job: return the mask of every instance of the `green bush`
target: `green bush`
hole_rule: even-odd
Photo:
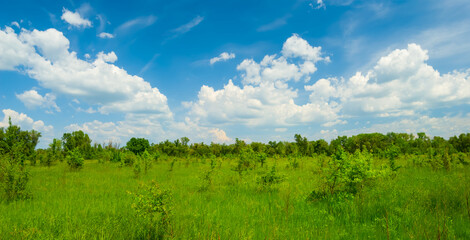
[[[25,166],[16,163],[7,155],[3,155],[5,156],[0,156],[0,196],[7,201],[11,201],[16,200],[30,198],[30,193],[27,189],[27,184],[29,180],[29,173],[26,171]]]
[[[374,171],[371,166],[372,154],[365,150],[361,151],[357,150],[354,154],[350,155],[341,148],[338,148],[334,155],[329,160],[326,167],[322,169],[323,189],[319,190],[314,190],[308,197],[308,199],[323,198],[328,195],[331,196],[339,193],[353,196],[357,193],[362,190],[366,183],[381,175],[385,174],[380,171]]]
[[[271,170],[267,173],[259,177],[257,181],[260,190],[272,190],[280,183],[284,181],[284,176],[278,174],[274,165]]]
[[[123,154],[121,158],[121,166],[131,166],[136,162],[137,158],[135,154],[131,152],[127,152]]]
[[[72,169],[76,170],[82,168],[84,164],[84,159],[81,154],[79,150],[75,149],[71,151],[69,151],[67,158],[67,163],[70,167]]]
[[[142,184],[137,193],[129,193],[134,196],[134,200],[132,207],[140,218],[147,224],[150,231],[149,236],[145,237],[149,239],[163,239],[170,232],[171,222],[172,200],[171,191],[163,189],[153,180],[149,185]]]

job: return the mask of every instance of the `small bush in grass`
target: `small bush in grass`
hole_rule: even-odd
[[[149,234],[144,238],[153,239],[164,239],[167,235],[171,234],[171,223],[172,201],[171,191],[160,188],[160,185],[154,181],[149,184],[142,184],[137,193],[129,193],[134,196],[134,201],[132,207],[141,219],[148,224]]]
[[[119,150],[115,150],[113,151],[112,152],[112,156],[110,160],[112,162],[118,163],[116,162],[121,162],[122,159],[122,155],[120,151]]]
[[[1,156],[0,154],[0,197],[4,198],[6,201],[10,201],[29,198],[31,196],[30,193],[27,189],[27,184],[29,180],[29,172],[27,172],[24,165],[18,164],[11,160],[9,155]]]
[[[150,153],[149,154],[147,150],[145,150],[142,154],[141,156],[143,168],[144,170],[144,174],[147,174],[147,171],[151,168],[152,160],[154,159]]]
[[[141,158],[137,158],[132,167],[133,167],[133,170],[135,178],[139,178],[141,174],[142,170],[142,160]]]
[[[83,167],[84,163],[84,159],[81,154],[79,150],[75,149],[75,150],[70,151],[66,159],[67,159],[67,163],[70,167],[72,169],[77,170]]]
[[[131,166],[136,162],[137,158],[135,154],[131,152],[125,152],[121,158],[121,166]]]
[[[400,167],[396,165],[396,160],[398,157],[400,153],[400,149],[397,146],[393,145],[392,146],[388,148],[385,152],[385,154],[389,161],[389,165],[390,169],[394,172],[396,172]]]
[[[272,190],[280,183],[284,181],[284,176],[278,174],[276,170],[275,166],[273,166],[270,172],[266,173],[266,174],[259,177],[257,181],[259,186],[260,190]]]
[[[201,178],[202,182],[201,186],[199,187],[199,191],[205,191],[209,189],[212,185],[212,175],[215,170],[217,164],[217,160],[215,156],[212,155],[211,157],[210,166],[210,170],[204,172]]]
[[[231,170],[238,172],[241,178],[243,172],[256,168],[256,163],[255,159],[256,159],[255,155],[252,149],[250,148],[248,149],[243,149],[238,158],[237,166]]]
[[[364,187],[366,183],[384,174],[383,172],[372,170],[371,163],[372,155],[365,150],[361,151],[357,150],[354,154],[350,155],[341,148],[339,148],[334,155],[329,160],[326,167],[322,170],[323,184],[323,189],[319,190],[315,190],[306,198],[309,200],[326,198],[324,197],[336,195],[339,193],[353,196],[357,193]]]

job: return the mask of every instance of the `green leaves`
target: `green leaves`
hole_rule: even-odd
[[[67,157],[67,163],[70,167],[72,169],[76,170],[82,168],[84,164],[84,159],[78,149],[73,149],[75,150],[70,151]]]

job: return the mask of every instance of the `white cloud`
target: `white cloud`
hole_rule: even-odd
[[[316,5],[315,5],[312,3],[308,4],[311,5],[309,6],[315,9],[319,9],[321,8],[326,9],[326,7],[323,1],[324,0],[316,0]]]
[[[198,101],[185,103],[186,107],[190,108],[190,114],[195,120],[204,124],[241,124],[251,126],[267,125],[286,126],[309,122],[335,120],[338,109],[326,103],[309,102],[303,105],[297,105],[294,101],[297,96],[297,90],[288,87],[287,82],[292,80],[297,81],[301,79],[309,80],[311,74],[316,71],[315,62],[327,59],[322,57],[319,47],[313,48],[307,42],[296,35],[292,35],[284,44],[282,56],[266,55],[259,64],[251,59],[246,59],[236,67],[241,72],[243,86],[237,86],[230,80],[223,89],[217,90],[208,86],[202,86],[198,95]],[[303,46],[293,46],[297,43]]]
[[[17,21],[13,21],[11,24],[11,26],[17,26],[15,27],[20,28],[20,26],[18,22]]]
[[[82,18],[82,17],[79,12],[72,12],[64,8],[63,9],[63,13],[61,17],[62,21],[63,20],[72,26],[79,28],[84,28],[91,27],[92,25],[91,21],[90,21],[87,19]]]
[[[124,143],[129,139],[136,136],[144,137],[155,143],[168,139],[176,139],[185,136],[189,138],[194,142],[215,142],[220,143],[232,141],[222,129],[205,127],[200,126],[187,117],[183,122],[166,121],[162,121],[154,115],[146,114],[128,114],[124,121],[112,122],[107,122],[95,121],[83,123],[82,125],[76,124],[71,124],[64,129],[67,131],[72,131],[81,130],[89,134],[92,139],[97,142],[105,142],[110,141]]]
[[[359,72],[347,80],[343,79],[339,80],[333,78],[329,79],[321,79],[311,86],[306,86],[305,90],[313,91],[309,99],[331,103],[338,103],[343,110],[344,114],[352,116],[361,116],[368,114],[385,117],[394,116],[407,116],[429,109],[470,103],[470,70],[463,72],[456,71],[445,74],[441,74],[431,66],[426,63],[429,57],[426,51],[416,44],[409,44],[406,49],[398,49],[381,58],[374,67],[365,74]]]
[[[96,61],[102,61],[106,63],[115,63],[113,62],[117,61],[117,57],[115,53],[112,51],[111,53],[105,54],[104,52],[100,52],[97,54]]]
[[[102,38],[103,39],[111,39],[115,37],[116,36],[110,33],[102,32],[99,34],[98,33],[98,37]]]
[[[220,129],[211,129],[213,130],[209,130],[209,133],[213,134],[214,138],[213,137],[213,142],[221,143],[225,142],[229,142],[232,140],[226,135],[225,131],[224,131]]]
[[[22,101],[26,107],[30,108],[32,109],[37,107],[46,108],[51,108],[56,109],[54,110],[58,112],[62,111],[60,109],[55,102],[56,96],[50,93],[47,93],[44,97],[40,95],[37,91],[33,89],[34,90],[25,91],[25,92],[21,94],[17,94],[16,97]]]
[[[197,16],[189,22],[173,30],[173,32],[175,32],[179,34],[183,34],[189,31],[193,28],[200,24],[204,19],[204,17],[198,16]]]
[[[287,19],[290,18],[290,15],[286,15],[286,16],[279,18],[275,20],[274,21],[267,24],[263,25],[259,27],[258,27],[257,31],[260,32],[270,31],[271,30],[276,29],[287,24]]]
[[[216,57],[210,59],[210,63],[211,65],[217,62],[222,61],[227,61],[227,60],[235,58],[235,54],[234,53],[230,53],[225,52],[221,53],[218,57]]]
[[[154,24],[157,19],[157,17],[150,15],[151,16],[140,17],[130,20],[122,24],[115,30],[116,34],[125,34],[133,30],[141,29],[150,26]]]
[[[3,119],[0,123],[0,127],[4,127],[4,128],[8,127],[9,123],[9,119],[10,117],[13,125],[17,125],[24,129],[28,130],[33,129],[42,133],[42,134],[47,136],[51,134],[53,130],[53,126],[51,125],[45,125],[43,121],[40,120],[36,121],[29,117],[25,114],[23,113],[19,113],[13,110],[9,109],[3,109],[2,111],[4,115]]]
[[[123,69],[111,64],[118,59],[114,51],[107,54],[100,52],[95,61],[90,62],[77,58],[76,52],[69,52],[69,40],[60,32],[55,29],[49,29],[45,31],[34,30],[30,31],[24,30],[18,35],[10,28],[6,26],[6,30],[0,31],[0,70],[11,70],[24,71],[32,78],[37,80],[42,87],[50,89],[55,93],[63,94],[73,98],[77,98],[90,104],[98,105],[98,109],[101,113],[120,112],[141,112],[154,113],[162,117],[171,118],[172,114],[167,104],[167,98],[143,79],[137,76],[130,75]]]
[[[349,135],[347,136],[356,135],[362,133],[372,133],[376,132],[383,133],[394,132],[407,133],[411,133],[415,134],[419,132],[424,132],[429,135],[434,136],[438,136],[446,138],[468,132],[470,131],[470,114],[465,115],[437,117],[421,116],[419,115],[405,118],[395,121],[384,123],[373,124],[372,126],[358,129],[354,129],[342,131],[340,135]]]
[[[283,46],[282,52],[283,56],[292,58],[299,57],[306,61],[310,61],[314,63],[322,60],[329,61],[329,57],[323,58],[321,55],[321,47],[313,47],[305,40],[300,37],[295,33],[293,36],[287,39]]]
[[[287,128],[275,128],[275,132],[286,132],[287,130]]]

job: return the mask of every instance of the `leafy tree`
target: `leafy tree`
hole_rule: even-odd
[[[9,126],[5,129],[0,127],[0,197],[4,198],[8,201],[26,198],[29,197],[29,193],[26,188],[29,180],[29,174],[25,167],[25,160],[28,159],[34,158],[34,150],[38,142],[38,140],[41,135],[40,133],[33,130],[31,131],[22,131],[19,126],[13,125],[10,117],[9,122]]]
[[[149,141],[147,139],[143,138],[136,138],[132,137],[127,143],[126,146],[127,149],[137,155],[139,155],[145,151],[150,147]]]
[[[91,140],[87,134],[80,130],[79,131],[75,131],[71,133],[64,133],[62,138],[63,150],[67,153],[74,150],[78,150],[82,156],[86,158],[86,159],[90,159],[94,156],[92,156],[91,145]]]
[[[300,154],[304,156],[306,156],[308,153],[308,148],[309,146],[308,141],[306,137],[303,137],[299,134],[295,134],[295,139],[297,146],[297,148]]]

